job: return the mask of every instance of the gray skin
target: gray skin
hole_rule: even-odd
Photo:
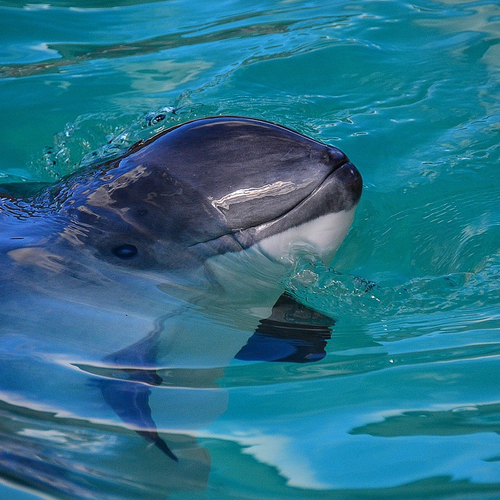
[[[182,270],[201,265],[206,259],[216,255],[248,248],[264,238],[329,213],[349,210],[359,202],[362,184],[360,175],[340,150],[312,140],[285,128],[262,121],[230,117],[197,120],[171,129],[143,143],[139,143],[123,158],[100,167],[92,173],[79,174],[51,192],[56,195],[49,205],[59,207],[52,217],[70,231],[77,240],[93,250],[96,258],[121,266],[168,271]],[[269,196],[251,193],[278,181],[285,186],[281,193],[275,189]],[[120,259],[115,252],[123,245],[134,245],[139,251],[133,257],[127,254]],[[249,193],[227,199],[229,193],[243,190]]]
[[[3,207],[4,217],[0,222],[8,231],[3,233],[0,249],[4,254],[17,247],[59,246],[59,253],[72,260],[72,254],[82,245],[97,259],[114,265],[138,269],[152,269],[169,272],[197,267],[214,255],[246,249],[265,238],[329,213],[351,210],[358,203],[362,188],[361,175],[340,150],[320,143],[280,126],[249,118],[221,117],[197,120],[180,125],[136,145],[122,158],[67,178],[37,199],[33,206]],[[268,195],[254,192],[277,181],[284,185],[283,190],[275,189]],[[136,246],[137,254],[119,251],[123,245]],[[231,197],[227,195],[244,189],[249,193]]]
[[[0,319],[5,339],[29,338],[38,349],[64,356],[77,366],[107,363],[127,367],[129,385],[107,378],[99,384],[105,401],[122,420],[173,459],[178,460],[157,433],[149,407],[147,386],[162,384],[154,369],[160,359],[178,359],[190,349],[189,332],[196,330],[186,303],[211,310],[215,317],[219,306],[225,319],[233,307],[236,327],[257,332],[251,339],[231,334],[231,341],[221,342],[228,353],[215,353],[213,366],[226,366],[232,357],[256,360],[271,340],[285,348],[274,357],[265,352],[261,359],[298,361],[317,360],[317,339],[305,344],[305,352],[291,352],[282,329],[273,327],[301,308],[289,297],[274,304],[283,292],[277,283],[284,270],[264,257],[258,262],[269,282],[241,279],[247,263],[244,257],[267,239],[327,215],[354,211],[362,192],[361,175],[341,151],[274,124],[248,118],[218,117],[190,121],[133,146],[123,157],[74,174],[28,202],[4,196],[0,205],[0,269],[2,278]],[[210,262],[228,256],[239,264],[228,274],[238,278],[223,284]],[[318,341],[321,349],[332,321],[305,308],[306,315],[319,325]],[[258,326],[250,310],[256,306],[268,306],[270,317]],[[295,340],[300,329],[311,335],[311,328],[300,323],[289,330]],[[208,352],[204,345],[222,344],[208,341],[197,332],[200,352]],[[32,394],[39,392],[36,381],[25,380],[22,388],[33,386]],[[83,408],[68,408],[84,419]],[[218,335],[216,327],[205,335]]]

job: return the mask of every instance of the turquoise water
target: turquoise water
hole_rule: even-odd
[[[219,395],[228,407],[194,429],[188,421],[162,426],[162,405],[153,410],[165,438],[186,447],[191,466],[179,472],[156,450],[109,419],[77,418],[86,401],[72,386],[83,376],[65,367],[54,369],[63,379],[52,378],[52,360],[37,353],[22,354],[11,339],[0,348],[3,369],[0,384],[0,470],[3,478],[0,497],[8,499],[56,498],[157,499],[301,499],[500,498],[500,324],[498,274],[500,267],[499,149],[500,97],[500,8],[496,1],[421,0],[411,3],[392,1],[138,1],[62,0],[49,3],[0,1],[0,134],[2,145],[0,180],[3,185],[51,182],[87,163],[114,155],[134,142],[180,122],[207,115],[236,114],[272,120],[342,149],[363,173],[365,188],[352,230],[329,267],[302,262],[286,282],[300,299],[337,319],[325,358],[317,363],[303,364],[233,362],[208,384],[188,375],[185,386],[200,393],[200,407],[208,391]],[[33,366],[41,388],[29,391],[23,384]],[[49,385],[57,397],[44,401]]]

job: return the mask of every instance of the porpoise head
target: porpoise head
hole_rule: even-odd
[[[136,145],[122,158],[99,167],[91,175],[77,176],[57,187],[54,202],[71,221],[63,236],[73,244],[79,244],[92,251],[98,259],[129,268],[183,271],[190,267],[199,266],[214,256],[256,248],[272,259],[284,258],[296,246],[304,245],[322,257],[331,255],[340,244],[349,228],[362,191],[362,180],[358,171],[339,149],[323,144],[283,127],[260,120],[234,117],[216,117],[196,120],[177,126]]]

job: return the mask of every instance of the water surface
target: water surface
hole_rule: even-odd
[[[277,122],[344,150],[364,175],[365,191],[351,232],[329,267],[302,261],[286,283],[304,302],[337,319],[324,360],[309,364],[232,362],[225,370],[207,375],[187,369],[183,389],[218,392],[228,408],[194,428],[192,413],[163,427],[162,404],[154,409],[160,431],[184,447],[193,467],[180,473],[159,452],[113,420],[76,418],[84,397],[70,388],[79,385],[83,372],[29,349],[10,335],[0,342],[0,356],[5,367],[0,392],[2,498],[30,500],[43,493],[52,498],[299,499],[500,498],[500,327],[498,273],[500,269],[499,146],[500,100],[500,8],[495,1],[440,0],[394,1],[308,1],[232,0],[216,2],[168,1],[85,1],[21,2],[0,0],[0,136],[2,140],[0,180],[4,186],[21,183],[28,192],[32,183],[50,183],[88,163],[114,155],[136,141],[184,120],[219,114],[245,115]],[[40,389],[28,389],[25,380],[31,372],[39,373]],[[167,383],[152,394],[161,402],[169,388]],[[57,398],[43,400],[51,383]]]

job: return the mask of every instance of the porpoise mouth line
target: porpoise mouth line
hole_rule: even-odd
[[[248,226],[250,227],[236,229],[207,240],[201,241],[188,245],[188,248],[194,248],[200,245],[215,242],[220,239],[226,237],[232,238],[237,245],[242,251],[249,247],[245,245],[238,239],[238,235],[244,232],[254,230],[259,227],[271,225],[282,218],[286,216],[295,210],[306,201],[313,197],[316,193],[337,171],[350,162],[348,158],[344,157],[339,164],[338,164],[327,173],[321,181],[311,192],[289,209],[281,214],[272,219],[261,223],[255,226]]]

